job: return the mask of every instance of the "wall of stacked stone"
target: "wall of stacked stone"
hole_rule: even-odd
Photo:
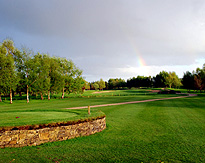
[[[77,124],[65,126],[54,127],[31,130],[19,130],[5,131],[0,133],[0,148],[11,147],[12,147],[35,146],[43,143],[56,141],[60,141],[82,136],[87,136],[95,133],[100,132],[106,128],[106,122],[105,117],[99,119],[88,122],[85,122]]]

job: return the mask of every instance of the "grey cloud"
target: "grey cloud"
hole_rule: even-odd
[[[112,74],[116,74],[117,68],[122,68],[128,66],[137,66],[138,58],[140,56],[144,59],[147,65],[154,65],[158,66],[167,65],[177,65],[192,64],[197,58],[204,58],[205,50],[205,18],[205,1],[201,0],[154,0],[156,1],[132,0],[127,1],[121,0],[98,0],[100,1],[90,0],[86,1],[82,0],[77,1],[73,0],[68,1],[64,0],[59,1],[55,0],[37,0],[33,1],[29,0],[12,0],[8,1],[0,0],[0,37],[10,36],[17,40],[17,43],[27,44],[38,51],[48,52],[52,54],[73,59],[88,74],[87,72],[94,74],[102,73],[107,74],[112,72],[107,68],[113,68]],[[95,66],[95,70],[91,67]]]

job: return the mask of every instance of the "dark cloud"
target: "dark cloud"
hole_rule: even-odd
[[[11,1],[0,0],[0,38],[11,37],[19,45],[26,45],[37,51],[44,52],[48,52],[53,55],[70,58],[80,67],[84,70],[87,76],[107,76],[115,76],[118,70],[127,66],[138,67],[139,57],[143,58],[146,64],[150,66],[179,65],[189,65],[195,63],[196,59],[200,58],[204,61],[205,51],[205,1],[201,0],[166,0],[147,1],[141,0],[128,0],[130,1],[118,0],[106,1],[102,0],[98,1],[93,0],[83,1],[85,0],[74,1],[60,0],[62,1],[50,0],[37,0],[33,1],[29,0],[9,0]]]

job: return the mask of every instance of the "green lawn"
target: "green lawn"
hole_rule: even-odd
[[[90,136],[77,138],[64,141],[49,143],[34,147],[10,148],[0,149],[0,162],[86,162],[205,162],[205,96],[199,96],[197,97],[191,97],[180,99],[175,99],[163,101],[158,101],[143,103],[115,106],[104,107],[92,109],[91,111],[96,112],[100,110],[106,114],[107,129],[99,133]],[[0,114],[3,113],[14,112],[14,110],[31,113],[32,112],[48,111],[50,113],[58,110],[62,113],[62,108],[74,106],[82,106],[86,105],[107,103],[147,99],[152,98],[158,98],[167,97],[167,95],[137,95],[139,96],[111,97],[81,98],[74,98],[61,100],[41,101],[34,100],[29,104],[19,101],[12,105],[6,104],[0,104]],[[69,112],[70,116],[74,116],[78,113]]]
[[[164,98],[164,95],[151,94],[149,95],[141,95],[135,96],[137,95],[127,96],[115,96],[93,97],[89,97],[58,99],[51,99],[50,101],[46,100],[32,100],[27,104],[25,100],[14,100],[13,104],[9,104],[9,101],[5,101],[0,104],[0,127],[9,126],[14,126],[29,125],[47,123],[59,122],[69,120],[83,119],[91,116],[98,116],[101,114],[97,111],[91,111],[91,115],[88,116],[86,109],[80,110],[66,110],[63,108],[67,108],[81,106],[87,106],[103,104],[107,104],[123,102],[134,101],[140,101],[148,99]],[[177,95],[168,95],[165,97],[171,97]]]
[[[58,112],[52,111],[54,112],[47,111],[45,112],[13,112],[1,113],[0,116],[0,120],[1,126],[12,126],[17,125],[17,126],[21,125],[34,124],[40,124],[46,121],[54,122],[58,121],[58,120],[56,117],[62,118],[63,116],[63,119],[69,119],[69,118],[77,116],[78,115],[74,113],[64,112]],[[60,122],[62,119],[59,119]]]
[[[69,98],[84,97],[97,97],[114,96],[128,96],[145,95],[151,95],[158,94],[151,91],[156,90],[161,90],[161,88],[149,89],[140,89],[134,88],[130,90],[105,90],[101,91],[97,90],[85,90],[83,94],[77,94],[73,93],[67,94],[65,91],[65,98]],[[61,99],[62,93],[58,93],[60,94],[51,94],[51,99]],[[25,100],[26,102],[26,96],[25,94],[21,97],[20,97],[17,95],[13,97],[13,100]],[[36,96],[29,96],[30,100],[41,99],[40,95]],[[2,97],[2,100],[5,101],[5,98],[9,103],[9,97]],[[183,93],[187,93],[187,90],[183,89],[180,89]],[[48,98],[45,94],[44,97],[44,99],[46,99]],[[175,89],[178,90],[180,90],[179,89]]]

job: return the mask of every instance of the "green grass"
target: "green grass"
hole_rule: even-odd
[[[94,112],[101,110],[106,114],[107,128],[101,132],[90,136],[77,138],[69,140],[44,144],[34,147],[10,148],[0,149],[0,162],[57,162],[198,162],[205,162],[205,102],[205,97],[203,96],[179,99],[175,99],[163,101],[158,101],[117,106],[113,106],[90,109]],[[103,97],[95,98],[78,98],[48,101],[33,101],[29,104],[24,106],[30,106],[27,108],[21,107],[24,112],[28,109],[30,113],[33,107],[38,113],[42,108],[48,111],[58,109],[65,106],[72,106],[96,103],[94,104],[117,102],[130,99],[123,98],[122,96],[110,98]],[[13,108],[8,104],[0,104],[0,110],[13,112],[15,108],[20,111],[21,100],[19,103],[15,103]],[[140,95],[135,97],[130,96],[131,99],[143,99],[168,97],[166,95],[144,96]]]
[[[157,89],[139,89],[133,88],[135,89],[127,90],[105,90],[101,91],[97,90],[85,90],[83,94],[77,94],[73,93],[67,94],[65,91],[65,96],[63,97],[68,98],[85,97],[97,97],[114,96],[129,96],[144,95],[148,95],[146,94],[153,95],[158,93],[153,93],[152,90],[156,90]],[[26,96],[24,93],[24,95],[20,97],[17,95],[13,97],[13,99],[14,101],[19,100],[26,100]],[[61,99],[62,93],[58,93],[60,94],[51,94],[51,99]],[[29,96],[30,100],[37,100],[41,99],[40,95],[36,96]],[[9,97],[2,97],[2,99],[4,102],[6,98],[6,101],[9,101]],[[44,97],[44,99],[46,99],[48,98],[45,94]],[[157,90],[161,90],[160,88]],[[184,91],[186,91],[185,89]]]
[[[66,120],[76,116],[78,115],[74,113],[64,112],[58,112],[52,111],[54,112],[47,111],[45,112],[18,112],[10,113],[12,112],[2,113],[0,115],[0,120],[1,126],[13,126],[28,125],[37,124],[48,123],[48,121],[53,122],[55,122],[62,121],[62,117]],[[55,117],[59,117],[59,119],[57,118]]]
[[[119,96],[130,96],[147,95],[156,95],[157,93],[151,91],[158,90],[162,90],[165,88],[150,88],[146,89],[142,88],[131,88],[133,89],[121,90],[105,90],[101,91],[97,90],[85,90],[83,94],[79,94],[73,93],[67,94],[65,91],[65,98],[71,98],[92,97],[102,97]],[[201,95],[205,96],[205,92],[203,90],[201,94],[200,91],[196,91],[192,90],[189,92],[185,89],[177,89],[171,88],[171,90],[181,91],[182,93],[189,93]],[[13,101],[20,100],[25,100],[26,102],[26,96],[24,93],[24,95],[20,97],[17,95],[13,97]],[[58,93],[60,94],[51,94],[51,99],[61,99],[62,93]],[[41,99],[40,95],[36,96],[29,96],[30,100],[39,100]],[[5,101],[9,101],[9,96],[7,97],[2,97],[2,100]],[[44,99],[46,100],[48,98],[47,95],[44,95]],[[169,89],[168,87],[167,89]]]
[[[46,103],[44,107],[41,107],[41,104],[38,104],[36,100],[34,103],[26,104],[21,104],[21,105],[18,103],[14,105],[4,105],[4,107],[0,108],[0,128],[9,127],[31,125],[45,124],[58,122],[62,122],[82,120],[98,117],[104,115],[104,113],[99,110],[93,110],[89,116],[88,113],[87,109],[77,110],[71,110],[55,108],[52,104],[54,101],[50,103],[45,101],[41,103],[45,102]],[[54,102],[58,103],[58,100]],[[57,106],[60,107],[61,105]]]
[[[163,98],[166,96],[160,95],[156,95],[158,94],[153,95],[149,95],[117,96],[95,97],[74,98],[58,99],[51,99],[50,101],[46,100],[31,100],[28,104],[23,100],[16,100],[13,104],[9,104],[9,101],[5,101],[0,104],[0,127],[9,126],[15,126],[28,125],[48,123],[59,122],[69,120],[83,119],[89,117],[87,113],[87,109],[79,110],[66,110],[63,108],[67,108],[81,106],[87,106],[103,104],[107,104],[123,102],[134,101],[139,101],[148,99]],[[91,116],[98,116],[102,114],[98,111],[94,111],[96,112],[91,112]],[[168,95],[165,97],[171,97],[177,95]]]

